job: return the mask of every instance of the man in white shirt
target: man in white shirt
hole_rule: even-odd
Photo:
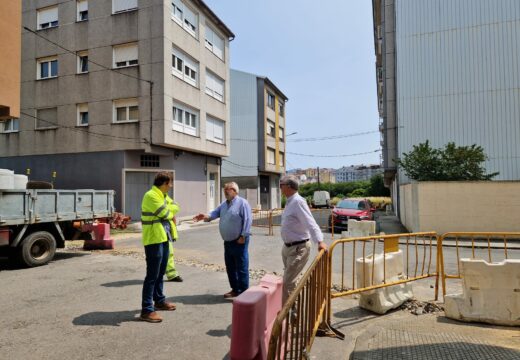
[[[296,288],[299,276],[306,264],[308,260],[310,252],[310,239],[317,244],[319,250],[327,250],[327,246],[323,241],[323,235],[310,210],[305,199],[298,194],[299,183],[296,177],[292,176],[284,176],[280,181],[280,188],[282,193],[287,199],[285,208],[282,214],[281,234],[284,244],[282,251],[282,257],[285,268],[283,282],[283,305],[286,302],[290,294]]]

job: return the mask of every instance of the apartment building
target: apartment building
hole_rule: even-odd
[[[370,180],[374,176],[383,173],[383,171],[380,165],[361,165],[355,166],[354,165],[347,167],[343,167],[335,171],[335,176],[336,182],[350,182],[357,181]]]
[[[280,177],[285,173],[286,115],[285,106],[288,99],[269,78],[236,70],[231,70],[231,152],[229,157],[225,158],[222,164],[222,182],[233,181],[237,182],[240,188],[241,196],[247,199],[252,207],[266,209],[277,208],[281,207],[281,196],[279,186]]]
[[[433,147],[442,147],[449,142],[454,142],[458,145],[469,145],[476,144],[482,146],[488,156],[485,166],[488,173],[497,172],[501,173],[495,180],[520,180],[520,145],[517,140],[520,136],[519,118],[520,98],[518,91],[520,83],[518,56],[520,49],[520,2],[504,0],[421,0],[373,0],[374,42],[376,59],[377,87],[385,184],[390,187],[395,205],[400,205],[399,186],[410,182],[397,168],[394,161],[400,154],[411,151],[413,146],[428,140]]]
[[[3,56],[0,57],[0,131],[11,131],[18,129],[18,119],[20,115],[20,93],[21,51],[21,1],[2,1],[0,4],[0,46]]]
[[[53,172],[57,175],[54,181],[56,188],[91,188],[116,190],[116,209],[140,219],[140,205],[143,194],[152,184],[154,175],[159,170],[171,171],[174,177],[173,197],[180,203],[182,216],[212,209],[220,200],[219,184],[221,158],[229,154],[229,42],[235,36],[202,0],[79,0],[75,1],[35,0],[23,2],[22,22],[25,27],[34,30],[22,32],[22,112],[19,130],[0,134],[0,167],[13,169],[20,174],[29,169],[31,179],[50,180]]]

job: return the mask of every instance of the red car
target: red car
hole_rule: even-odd
[[[332,231],[332,224],[334,224],[334,229],[342,230],[346,230],[348,226],[348,219],[361,220],[373,220],[373,213],[376,209],[371,208],[369,200],[365,199],[343,199],[337,203],[337,205],[333,208],[331,216],[329,218],[329,230]]]

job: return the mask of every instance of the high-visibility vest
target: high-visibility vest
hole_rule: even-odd
[[[172,199],[166,194],[163,194],[161,190],[158,187],[154,186],[143,196],[141,217],[142,225],[142,242],[144,246],[168,241],[168,237],[162,224],[166,219],[170,224],[172,239],[178,238],[176,226],[173,221],[172,221],[175,215],[180,209],[177,203],[174,203]]]

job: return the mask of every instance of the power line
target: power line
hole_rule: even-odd
[[[92,64],[96,65],[106,70],[115,72],[121,75],[151,84],[153,84],[153,81],[141,78],[140,77],[124,73],[112,68],[106,66],[91,60],[89,57],[87,61]],[[79,56],[76,52],[69,49],[43,36],[37,32],[25,26],[23,28],[28,31],[46,41],[79,58]]]
[[[299,156],[309,157],[328,158],[343,157],[347,157],[363,155],[375,153],[380,151],[382,150],[378,149],[377,150],[359,153],[349,154],[328,155],[305,154],[300,153],[286,152],[286,154],[294,155]]]
[[[257,166],[250,166],[238,164],[233,162],[226,159],[221,159],[224,161],[230,164],[238,167],[245,168],[257,169],[259,167]]]
[[[20,113],[29,117],[52,125],[59,128],[63,128],[78,132],[87,133],[95,137],[102,138],[110,138],[119,141],[123,141],[135,143],[141,143],[146,144],[146,141],[141,141],[137,138],[123,137],[101,133],[93,132],[86,129],[75,127],[60,125],[54,122],[45,119],[39,118],[30,114],[23,112]]]

